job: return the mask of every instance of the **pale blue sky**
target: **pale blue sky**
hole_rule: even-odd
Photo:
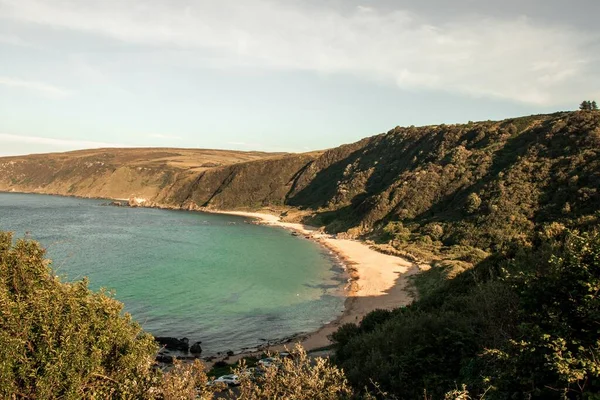
[[[600,31],[594,16],[600,15],[599,1],[510,0],[497,4],[480,0],[393,1],[197,0],[0,0],[0,156],[107,146],[189,147],[298,152],[332,147],[404,125],[421,125],[493,119],[576,108],[581,99],[600,99],[600,76],[597,72],[600,55]]]

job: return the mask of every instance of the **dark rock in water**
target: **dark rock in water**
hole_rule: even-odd
[[[165,347],[171,350],[179,350],[184,352],[188,352],[189,348],[189,342],[188,338],[179,339],[172,337],[155,337],[155,339],[160,345]]]
[[[226,352],[227,356],[233,356],[234,354],[234,352],[230,350],[229,350]]]
[[[161,354],[159,353],[155,358],[156,361],[160,363],[167,364],[172,364],[174,359],[178,360],[185,361],[192,361],[196,359],[198,357],[194,356],[176,356],[165,354]]]
[[[196,359],[198,357],[192,356],[177,356],[176,358],[177,360],[188,361],[192,361]]]
[[[194,354],[198,354],[202,353],[202,349],[201,344],[203,342],[195,342],[190,348],[190,352]]]
[[[112,201],[107,203],[103,203],[100,205],[105,206],[111,206],[122,207],[126,206],[126,203],[119,201]]]
[[[172,364],[173,362],[173,356],[162,354],[158,354],[155,359],[156,359],[157,362],[168,364]]]

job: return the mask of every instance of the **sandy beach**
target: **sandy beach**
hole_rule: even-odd
[[[340,326],[347,323],[357,323],[368,313],[376,309],[390,309],[409,304],[413,299],[407,288],[409,276],[416,273],[420,270],[419,266],[402,258],[384,254],[372,249],[365,243],[354,240],[336,238],[313,227],[297,223],[284,222],[276,215],[258,212],[205,210],[209,212],[242,216],[252,218],[263,224],[281,227],[297,232],[310,239],[316,241],[336,253],[343,262],[351,279],[346,289],[345,310],[341,316],[315,332],[299,336],[294,342],[298,342],[307,350],[317,349],[332,344],[327,337]],[[282,350],[284,345],[270,347],[271,350]],[[228,359],[233,362],[239,357]]]

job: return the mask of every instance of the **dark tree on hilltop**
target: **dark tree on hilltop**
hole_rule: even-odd
[[[579,109],[585,111],[595,111],[599,109],[595,100],[589,101],[590,100],[585,100],[580,104]]]

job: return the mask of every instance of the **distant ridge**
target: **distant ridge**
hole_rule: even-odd
[[[254,209],[269,207],[302,211],[290,215],[352,237],[370,237],[389,244],[391,251],[425,251],[422,256],[430,256],[462,248],[488,250],[514,243],[526,243],[551,223],[572,227],[597,223],[600,200],[600,112],[577,111],[473,123],[419,127],[396,127],[388,132],[321,152],[295,154],[175,149],[110,149],[0,158],[0,190],[94,197],[146,199],[142,205],[192,209]]]

